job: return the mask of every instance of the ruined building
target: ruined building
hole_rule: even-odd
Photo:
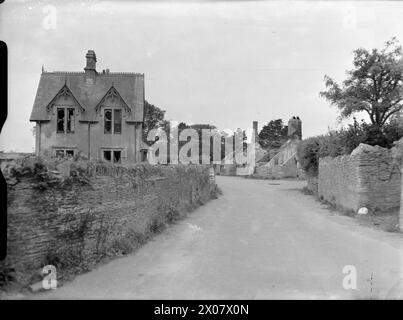
[[[134,73],[114,73],[106,69],[99,73],[96,69],[97,58],[94,51],[89,50],[86,56],[86,65],[83,72],[50,72],[42,71],[32,111],[29,121],[36,122],[36,154],[46,153],[55,156],[73,156],[79,153],[90,159],[101,159],[115,163],[131,163],[144,161],[146,157],[146,150],[142,148],[141,138],[142,134],[144,99],[144,74]]]
[[[259,176],[278,179],[283,178],[295,178],[301,176],[302,172],[300,168],[299,161],[297,154],[297,148],[302,138],[302,123],[299,117],[293,116],[288,122],[288,140],[284,143],[273,157],[266,163],[259,163],[254,172]]]

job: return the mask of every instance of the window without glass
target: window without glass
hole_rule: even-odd
[[[120,134],[122,129],[122,110],[120,109],[105,109],[104,114],[104,133],[111,134],[111,133],[116,134]]]
[[[147,152],[146,150],[142,150],[141,153],[141,161],[143,162],[147,161]]]
[[[74,155],[74,150],[69,149],[65,150],[67,149],[57,149],[56,152],[56,157],[61,158],[66,156],[69,157],[73,157]]]
[[[56,150],[56,157],[64,157],[64,150]]]
[[[57,132],[60,133],[74,133],[75,125],[75,115],[74,113],[75,109],[73,108],[57,108]]]
[[[104,133],[112,133],[112,110],[110,109],[105,109],[104,118]]]
[[[74,108],[67,108],[67,123],[66,128],[67,126],[67,132],[70,133],[74,133],[75,123],[75,121]]]
[[[121,163],[121,151],[113,151],[113,162],[116,163]]]
[[[121,133],[122,121],[122,111],[119,109],[115,109],[114,112],[114,131],[115,135],[116,133],[120,134]]]
[[[65,129],[64,125],[65,121],[65,109],[63,108],[57,108],[57,132],[62,133],[66,132],[65,131],[64,129]]]
[[[111,161],[111,151],[109,150],[105,150],[103,153],[104,160],[109,161]]]

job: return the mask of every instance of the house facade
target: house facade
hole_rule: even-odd
[[[146,151],[142,143],[142,135],[144,100],[144,74],[134,73],[113,73],[106,69],[99,73],[96,69],[96,53],[90,49],[86,55],[86,65],[83,72],[48,72],[42,71],[31,115],[29,120],[36,123],[36,140],[35,151],[37,155],[44,154],[55,156],[72,156],[80,154],[90,159],[99,159],[116,163],[134,163],[146,160]]]

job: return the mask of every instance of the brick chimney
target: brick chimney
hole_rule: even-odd
[[[97,61],[95,52],[92,50],[88,50],[88,51],[85,57],[86,57],[86,66],[84,69],[86,73],[96,73],[96,63]]]
[[[301,140],[302,138],[302,123],[299,117],[297,117],[293,116],[288,122],[288,137],[291,139],[297,139]]]

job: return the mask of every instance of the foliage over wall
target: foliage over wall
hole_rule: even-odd
[[[394,143],[403,137],[403,126],[396,120],[391,122],[384,126],[382,134],[378,131],[376,126],[364,122],[358,123],[357,121],[345,128],[335,131],[330,131],[326,134],[312,137],[302,140],[297,149],[302,169],[310,176],[317,176],[318,172],[319,158],[328,156],[333,157],[349,154],[362,143],[374,146],[377,145],[385,148],[389,148],[393,147]]]
[[[8,231],[8,254],[6,260],[0,262],[0,286],[10,281],[24,286],[42,280],[41,271],[42,267],[48,264],[56,265],[58,279],[65,280],[76,274],[89,270],[101,261],[131,252],[166,225],[184,216],[193,209],[216,197],[219,193],[216,185],[209,181],[209,167],[198,165],[175,165],[155,166],[147,164],[124,166],[97,161],[86,161],[78,159],[53,159],[33,157],[28,157],[8,164],[1,169],[7,181]]]

